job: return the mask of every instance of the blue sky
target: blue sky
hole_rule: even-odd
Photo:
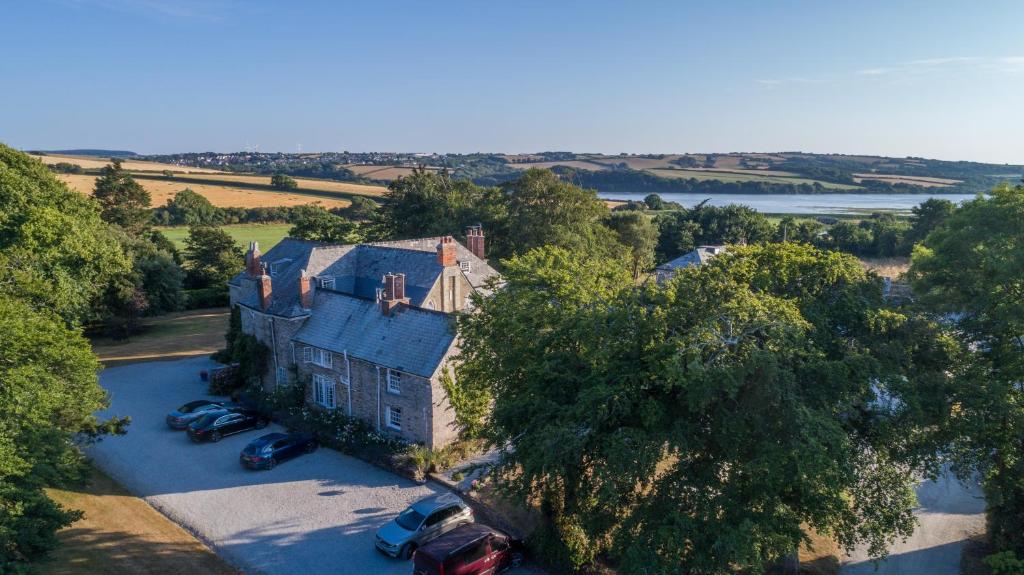
[[[976,2],[703,1],[699,2],[418,1],[36,0],[3,3],[0,27],[0,141],[23,149],[114,148],[154,154],[182,151],[471,151],[704,152],[800,150],[1024,163],[1024,4],[1016,0]]]

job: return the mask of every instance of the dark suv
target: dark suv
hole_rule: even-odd
[[[520,542],[497,530],[479,523],[470,523],[461,525],[419,548],[414,555],[414,575],[488,575],[519,566],[523,560],[522,546]]]
[[[187,433],[190,439],[196,442],[210,441],[217,442],[225,436],[254,429],[261,429],[267,426],[269,422],[266,418],[254,411],[245,409],[239,409],[225,410],[210,411],[189,425]]]
[[[220,401],[204,400],[197,400],[185,404],[170,413],[166,416],[166,422],[171,429],[182,430],[187,428],[189,424],[198,419],[208,412],[232,408],[233,404]]]

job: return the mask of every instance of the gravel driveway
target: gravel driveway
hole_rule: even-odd
[[[100,382],[111,394],[111,407],[105,414],[133,417],[127,436],[108,438],[89,449],[97,465],[134,493],[206,542],[227,560],[251,573],[285,574],[350,573],[411,574],[411,563],[388,558],[373,549],[375,529],[420,497],[442,492],[436,485],[420,485],[356,459],[325,449],[288,461],[269,471],[250,471],[239,466],[237,456],[244,445],[262,433],[281,430],[276,426],[228,437],[216,444],[192,444],[183,432],[169,430],[163,420],[168,411],[188,401],[207,397],[205,385],[198,380],[198,372],[216,365],[206,358],[137,364],[105,369]]]
[[[936,481],[922,482],[917,489],[919,508],[915,511],[919,524],[913,535],[904,542],[898,542],[890,548],[890,554],[887,559],[876,563],[872,562],[864,549],[860,549],[845,560],[840,575],[959,575],[961,554],[968,538],[985,530],[984,510],[985,502],[978,484],[963,485],[952,474],[946,473]]]

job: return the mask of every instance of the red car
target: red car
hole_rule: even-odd
[[[520,543],[496,529],[477,523],[462,524],[453,530],[417,549],[414,555],[414,575],[489,575],[520,565],[523,559]]]

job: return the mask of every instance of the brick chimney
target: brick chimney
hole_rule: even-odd
[[[381,302],[381,311],[386,315],[391,315],[392,311],[401,305],[409,303],[409,299],[405,297],[405,274],[399,274],[387,273],[384,278],[385,287]]]
[[[301,306],[304,309],[311,309],[312,305],[312,300],[311,277],[307,275],[306,270],[302,269],[299,280],[298,290]]]
[[[260,258],[261,254],[258,248],[258,242],[252,241],[245,255],[246,272],[252,277],[259,277],[262,273],[262,268]]]
[[[440,242],[437,246],[438,263],[443,266],[447,267],[456,265],[456,249],[454,239],[450,236],[445,236],[441,238]]]
[[[272,295],[272,281],[271,276],[267,274],[265,268],[264,268],[261,275],[256,278],[261,309],[265,311],[270,307]]]
[[[466,230],[467,244],[468,249],[475,255],[481,259],[485,259],[484,241],[485,241],[481,223],[476,225],[468,227]]]

